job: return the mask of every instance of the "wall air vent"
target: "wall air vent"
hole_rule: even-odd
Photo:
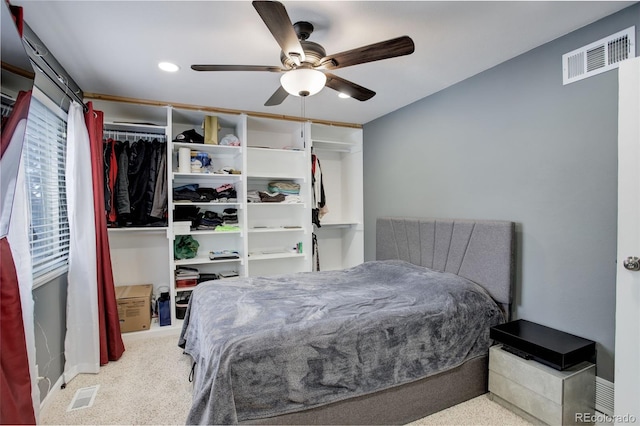
[[[563,72],[563,85],[575,82],[583,79],[618,67],[619,63],[627,59],[635,57],[635,26],[634,26],[565,54],[562,56]]]
[[[614,416],[614,384],[611,382],[596,376],[595,391],[595,409],[600,412],[609,416]]]

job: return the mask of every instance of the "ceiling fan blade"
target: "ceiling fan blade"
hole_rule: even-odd
[[[191,65],[191,68],[196,71],[260,71],[279,72],[286,71],[280,67],[268,66],[262,66],[240,65]]]
[[[285,55],[290,58],[295,62],[303,62],[305,59],[305,55],[284,5],[276,1],[253,1],[252,4],[281,48]]]
[[[349,96],[360,101],[365,101],[375,96],[376,92],[370,90],[350,81],[341,78],[330,73],[325,72],[327,79],[325,86]]]
[[[384,41],[328,56],[321,59],[320,64],[317,68],[324,69],[336,69],[369,62],[406,55],[413,53],[415,49],[414,43],[410,37],[406,36],[402,36],[397,38]]]
[[[288,93],[281,85],[265,103],[264,105],[267,106],[274,106],[279,105],[287,98],[288,94]]]

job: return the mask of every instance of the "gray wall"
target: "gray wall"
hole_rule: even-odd
[[[49,379],[39,381],[40,396],[41,402],[45,398],[50,389],[62,375],[64,368],[64,341],[66,332],[67,273],[33,290],[34,304],[34,320],[35,332],[36,360],[38,367],[38,375]]]
[[[633,25],[640,30],[640,5],[636,5],[524,54],[364,126],[364,166],[365,260],[375,259],[375,219],[384,215],[512,220],[517,223],[518,250],[515,316],[595,340],[598,344],[598,376],[613,382],[617,199],[617,69],[566,86],[562,85],[561,55]],[[424,78],[429,78],[427,67]]]

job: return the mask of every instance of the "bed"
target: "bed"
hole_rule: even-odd
[[[187,424],[400,424],[409,422],[486,392],[489,327],[508,320],[514,276],[514,222],[382,217],[376,222],[376,260],[343,270],[302,273],[202,283],[194,289],[186,314],[179,343],[194,360],[193,403],[187,419]]]

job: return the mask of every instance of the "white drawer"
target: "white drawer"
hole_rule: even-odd
[[[541,395],[493,371],[489,371],[489,391],[537,418],[550,425],[558,425],[562,424],[563,412],[562,404],[555,403]]]
[[[529,389],[535,393],[544,396],[551,401],[558,404],[562,404],[563,386],[563,379],[565,375],[557,375],[558,371],[532,360],[526,360],[501,349],[501,346],[493,346],[490,351],[489,369]]]
[[[552,368],[532,360],[527,360],[506,351],[499,345],[490,348],[489,365],[489,391],[504,400],[548,424],[575,424],[575,413],[594,413],[595,401],[595,364],[584,362],[569,369],[561,371]]]

